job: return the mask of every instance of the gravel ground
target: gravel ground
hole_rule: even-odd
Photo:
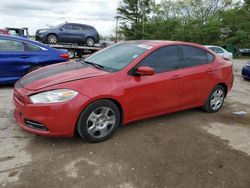
[[[193,109],[129,124],[128,126],[121,127],[111,139],[105,142],[97,144],[87,144],[78,137],[70,138],[45,138],[26,133],[19,128],[13,120],[12,87],[8,86],[0,87],[0,187],[26,187],[58,187],[62,188],[75,187],[86,187],[90,188],[101,187],[122,188],[153,187],[214,188],[236,188],[240,187],[250,188],[250,82],[245,81],[240,77],[242,67],[247,60],[238,60],[234,62],[235,82],[233,90],[226,99],[225,104],[219,113],[209,114],[197,109]],[[232,112],[246,110],[247,116],[239,117],[234,116]]]

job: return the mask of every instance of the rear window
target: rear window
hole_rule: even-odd
[[[183,46],[183,57],[185,65],[186,66],[188,67],[193,66],[202,65],[207,63],[207,52],[199,48],[194,47],[190,46]]]

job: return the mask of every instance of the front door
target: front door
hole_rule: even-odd
[[[29,53],[26,53],[24,43],[18,41],[10,40],[0,39],[0,82],[4,83],[4,82],[17,80],[25,74],[28,66],[29,66],[30,57]]]
[[[137,119],[150,116],[161,114],[168,112],[173,111],[179,107],[182,74],[179,68],[178,46],[166,46],[168,47],[163,47],[153,52],[139,63],[136,67],[147,66],[154,68],[156,74],[149,76],[131,76],[130,81],[130,106],[131,108],[130,113],[131,119]]]

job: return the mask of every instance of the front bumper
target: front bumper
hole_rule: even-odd
[[[14,115],[16,121],[19,126],[26,131],[35,134],[44,136],[59,137],[70,137],[74,135],[75,127],[79,116],[81,112],[85,107],[84,102],[89,99],[85,96],[79,94],[73,99],[69,101],[61,103],[45,104],[37,104],[25,103],[24,97],[16,89],[13,97],[15,106]]]
[[[242,72],[242,76],[247,79],[250,79],[250,66],[245,66],[244,68],[243,66]]]
[[[42,34],[36,34],[35,36],[35,40],[38,41],[45,43],[46,41],[46,36]]]

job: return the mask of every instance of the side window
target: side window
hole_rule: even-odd
[[[65,24],[63,27],[63,29],[68,30],[72,30],[72,25],[70,24]]]
[[[210,63],[214,61],[215,56],[208,52],[206,53],[207,57],[207,62]]]
[[[72,28],[74,31],[79,31],[83,29],[81,27],[77,25],[73,25]]]
[[[21,42],[9,40],[0,39],[0,52],[10,51],[15,52],[23,52],[25,51],[24,44]]]
[[[26,51],[41,51],[41,48],[37,46],[31,44],[25,43],[24,42],[25,50]]]
[[[216,53],[223,53],[225,52],[221,49],[216,47],[212,47],[212,50]]]
[[[195,47],[189,46],[183,46],[183,57],[185,65],[185,67],[187,67],[199,65],[206,64],[207,62],[207,56],[205,51],[201,49]]]
[[[178,52],[178,46],[167,46],[169,47],[164,47],[157,50],[153,52],[148,56],[142,60],[139,64],[139,66],[148,66],[154,68],[157,73],[174,70],[178,68],[179,63]]]

